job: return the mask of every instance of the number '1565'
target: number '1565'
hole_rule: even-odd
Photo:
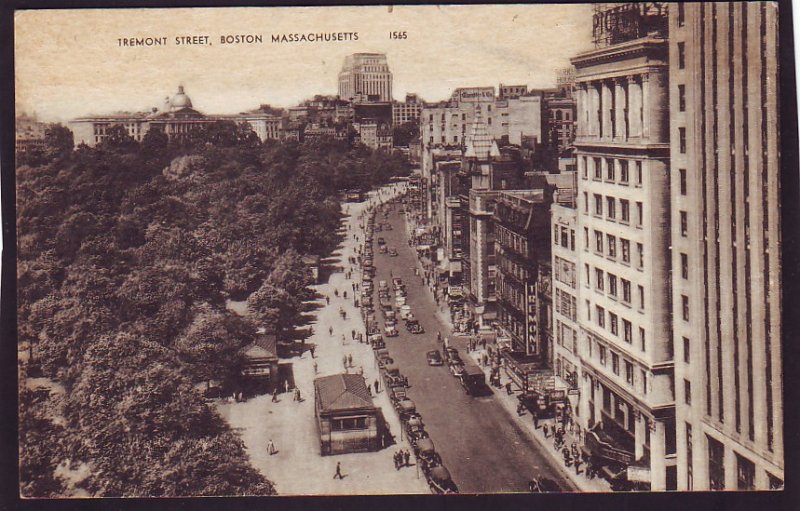
[[[389,34],[390,39],[407,39],[408,37],[407,32],[405,31],[390,31]]]

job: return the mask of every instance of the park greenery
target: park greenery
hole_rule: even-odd
[[[106,140],[95,149],[82,145],[73,151],[71,131],[59,126],[48,130],[44,148],[19,159],[17,170],[18,342],[30,358],[20,365],[20,467],[22,495],[40,497],[82,493],[99,496],[266,495],[276,493],[273,484],[249,465],[242,441],[203,399],[204,382],[235,377],[239,370],[241,348],[252,342],[261,326],[281,337],[291,336],[308,299],[313,297],[303,254],[327,255],[337,246],[340,217],[339,191],[356,188],[369,189],[409,171],[403,157],[325,138],[299,142],[260,141],[248,127],[219,121],[192,132],[183,141],[169,140],[162,132],[150,131],[139,144],[120,126],[112,127]],[[239,316],[225,307],[228,300],[247,300],[250,315]],[[41,382],[47,382],[63,392],[42,392]],[[67,475],[83,473],[78,483]]]

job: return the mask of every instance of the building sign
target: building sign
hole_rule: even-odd
[[[477,102],[490,102],[495,100],[495,91],[494,87],[475,87],[473,88],[461,88],[454,90],[453,99],[460,102],[474,103]]]

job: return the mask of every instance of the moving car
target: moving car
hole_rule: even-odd
[[[433,366],[439,366],[443,365],[443,360],[439,351],[437,350],[427,351],[426,356],[428,365]]]
[[[413,334],[420,334],[424,333],[424,329],[419,323],[417,319],[410,317],[406,322],[406,327],[409,332]]]
[[[398,254],[397,250],[394,248],[390,248],[388,251],[388,255],[392,257],[396,257]]]
[[[448,363],[453,362],[462,363],[459,353],[457,349],[453,347],[447,347],[444,351],[444,356]]]

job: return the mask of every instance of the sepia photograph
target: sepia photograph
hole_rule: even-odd
[[[782,192],[782,143],[785,110],[779,24],[791,22],[781,1],[356,6],[24,9],[13,11],[14,170],[15,218],[3,218],[15,226],[16,272],[16,353],[19,499],[195,497],[758,491],[784,491],[784,292]]]

